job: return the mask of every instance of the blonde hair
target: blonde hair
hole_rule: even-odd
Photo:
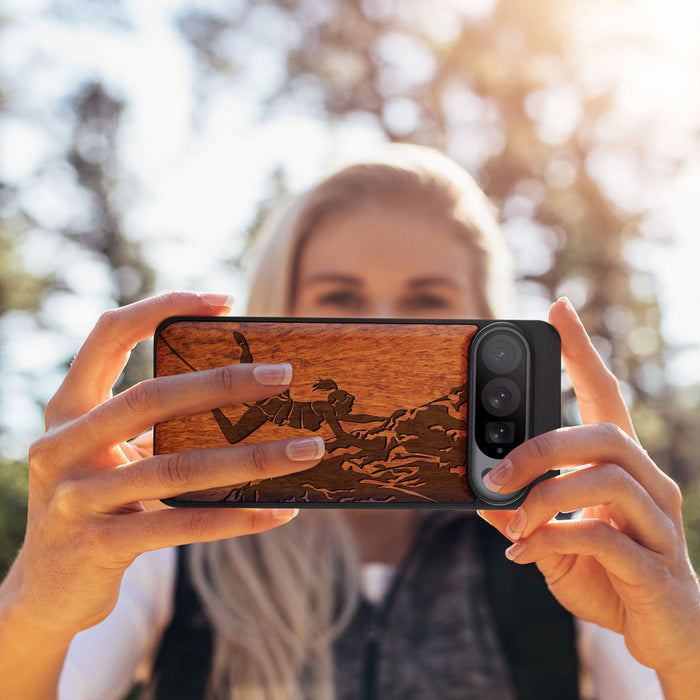
[[[248,314],[254,316],[290,315],[293,307],[299,258],[304,245],[323,217],[331,213],[355,211],[374,203],[413,207],[452,227],[472,251],[474,286],[480,297],[477,301],[485,317],[506,317],[512,308],[514,279],[512,259],[497,221],[494,207],[470,175],[456,163],[436,150],[407,144],[391,144],[379,158],[349,166],[335,173],[301,196],[290,200],[269,217],[258,234],[249,285]]]
[[[192,545],[189,564],[193,582],[214,631],[214,652],[206,696],[234,700],[331,700],[335,697],[331,648],[334,638],[349,622],[359,598],[359,562],[354,539],[338,511],[327,510],[301,513],[286,525],[263,533],[214,542]]]
[[[208,692],[213,697],[240,700],[331,700],[334,696],[331,644],[353,614],[359,595],[359,560],[352,535],[337,511],[306,511],[284,526],[260,534],[193,546],[190,567],[192,579],[214,630],[214,654]],[[324,215],[355,210],[373,203],[410,204],[453,227],[473,251],[475,286],[481,296],[478,301],[485,317],[505,316],[510,306],[513,278],[511,263],[491,204],[467,172],[437,151],[417,146],[393,145],[378,160],[349,166],[328,177],[310,191],[286,204],[269,217],[257,241],[259,251],[251,279],[247,313],[258,316],[288,315],[292,312],[300,251]]]

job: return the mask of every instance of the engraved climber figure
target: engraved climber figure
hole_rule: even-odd
[[[351,414],[355,398],[352,394],[338,387],[334,380],[320,378],[313,384],[313,391],[329,391],[327,398],[313,401],[299,401],[292,398],[288,389],[275,396],[248,405],[248,408],[235,424],[219,409],[213,409],[212,413],[227,441],[231,444],[236,444],[251,434],[266,422],[314,431],[318,431],[325,422],[334,433],[336,440],[329,445],[329,449],[357,444],[361,446],[363,442],[345,431],[339,422],[367,423],[385,421],[387,417],[367,414]],[[243,334],[238,331],[233,331],[234,340],[241,349],[240,363],[252,363],[253,359],[247,340]]]

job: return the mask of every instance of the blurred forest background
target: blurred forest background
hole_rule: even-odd
[[[700,13],[684,14],[695,3],[618,0],[217,0],[206,1],[36,0],[0,5],[0,571],[12,560],[24,531],[27,445],[42,430],[41,411],[100,311],[172,287],[244,293],[240,262],[263,213],[284,193],[308,185],[334,163],[387,140],[414,142],[443,149],[468,168],[500,209],[504,227],[517,259],[523,316],[544,316],[548,301],[566,293],[576,305],[600,352],[621,381],[641,440],[658,464],[682,485],[689,542],[696,567],[700,565],[700,355],[695,207],[700,188],[700,50],[697,46]],[[150,376],[150,347],[134,351],[121,386]],[[565,402],[565,420],[577,421],[571,398]]]

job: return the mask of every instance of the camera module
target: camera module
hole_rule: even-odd
[[[496,322],[482,332],[481,338],[477,337],[470,351],[475,361],[470,368],[472,410],[471,415],[475,445],[483,459],[501,459],[505,453],[526,439],[530,428],[530,365],[532,357],[528,341],[521,331],[509,322]]]
[[[487,323],[478,330],[469,348],[469,377],[467,477],[469,487],[478,499],[494,507],[506,507],[517,502],[526,491],[525,487],[513,493],[495,493],[484,484],[484,476],[515,448],[532,436],[559,424],[560,356],[560,342],[555,330],[546,324],[536,321],[494,321]]]

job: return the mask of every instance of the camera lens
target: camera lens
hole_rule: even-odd
[[[497,410],[502,410],[510,405],[512,397],[510,392],[505,387],[498,387],[489,394],[489,402],[492,407]]]
[[[504,377],[497,377],[486,383],[481,393],[481,400],[484,407],[490,414],[500,417],[506,416],[516,411],[520,404],[521,400],[521,393],[517,385],[511,380]]]
[[[522,357],[522,350],[519,342],[514,338],[500,332],[485,342],[483,353],[483,360],[488,369],[496,373],[502,374],[510,372],[516,368],[520,362]]]
[[[488,422],[486,425],[486,438],[487,442],[492,443],[503,444],[512,443],[514,439],[514,424],[511,422]]]

